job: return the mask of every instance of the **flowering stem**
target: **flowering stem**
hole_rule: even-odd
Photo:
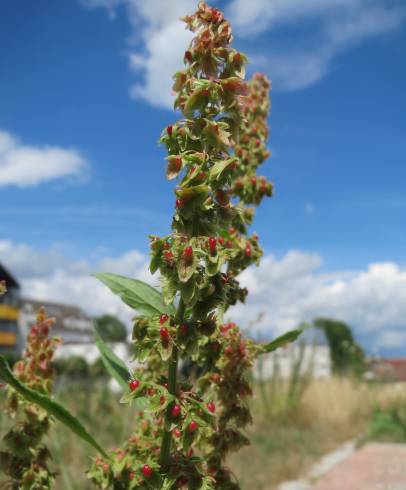
[[[160,463],[162,468],[166,468],[169,463],[170,452],[172,437],[172,432],[170,429],[171,425],[170,416],[170,407],[168,407],[166,415],[165,425],[160,452]],[[176,394],[177,377],[178,357],[178,348],[174,344],[171,356],[168,361],[168,392],[174,395]],[[176,313],[175,320],[178,324],[182,322],[185,311],[185,304],[182,299],[180,299]]]

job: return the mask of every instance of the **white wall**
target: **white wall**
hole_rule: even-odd
[[[283,379],[289,378],[293,371],[295,363],[300,356],[301,345],[297,344],[293,344],[279,349],[273,353],[262,356],[256,363],[254,369],[254,376],[257,378],[268,378],[272,377],[276,370]],[[331,360],[329,347],[325,345],[304,345],[303,358],[300,371],[302,375],[310,372],[316,378],[328,378],[331,374]]]

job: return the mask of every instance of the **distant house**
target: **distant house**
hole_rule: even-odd
[[[290,378],[296,367],[301,375],[309,374],[316,378],[326,378],[330,376],[332,371],[332,367],[330,349],[324,333],[321,329],[311,327],[306,329],[296,342],[281,347],[272,353],[264,356],[260,357],[256,364],[254,372],[255,377],[260,378],[268,378],[277,375],[284,379]]]
[[[56,352],[56,358],[64,358],[72,356],[80,356],[90,363],[94,362],[99,356],[99,352],[94,342],[94,337],[92,329],[92,323],[93,319],[77,306],[46,301],[33,300],[21,297],[21,289],[19,283],[5,267],[0,264],[0,280],[6,281],[7,293],[0,297],[0,353],[15,353],[19,354],[23,351],[28,333],[35,322],[37,312],[41,306],[45,307],[48,315],[56,320],[53,328],[52,335],[62,338],[62,343]],[[113,351],[124,360],[128,359],[128,348],[126,342],[113,344]]]
[[[19,313],[20,291],[20,286],[18,282],[5,267],[0,264],[0,280],[5,280],[7,288],[7,293],[0,297],[0,352],[4,353],[17,350],[18,349],[19,337],[18,325]]]
[[[62,338],[62,344],[58,348],[56,352],[56,358],[65,358],[73,356],[78,356],[84,358],[87,362],[92,363],[100,357],[98,349],[95,344],[92,326],[93,319],[76,306],[44,301],[36,301],[28,299],[21,299],[20,320],[19,322],[21,335],[25,338],[36,318],[36,313],[41,306],[44,306],[49,316],[55,318],[55,324],[52,330],[52,335]],[[114,343],[114,350],[117,355],[123,359],[128,359],[128,349],[126,343]]]
[[[370,364],[368,372],[368,379],[372,379],[377,381],[400,382],[406,382],[406,358],[401,358],[399,359],[385,359],[373,360]]]

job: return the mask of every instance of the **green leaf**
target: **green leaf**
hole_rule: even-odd
[[[210,170],[210,179],[217,180],[218,180],[224,171],[231,165],[239,161],[238,160],[237,158],[233,157],[225,160],[221,160],[216,162]]]
[[[28,401],[41,407],[56,419],[60,421],[82,439],[92,446],[105,457],[108,458],[108,456],[102,448],[86,430],[80,422],[61,405],[50,398],[46,395],[35,391],[22,384],[14,375],[10,369],[4,357],[0,355],[0,379],[7,383],[12,387],[23,397]]]
[[[136,310],[141,314],[148,316],[159,315],[163,313],[175,314],[173,306],[164,306],[160,292],[145,282],[110,273],[98,273],[94,275],[122,299],[124,303]]]
[[[98,326],[96,320],[93,323],[93,329],[95,337],[96,346],[97,346],[100,352],[102,361],[105,367],[108,372],[120,385],[124,390],[128,390],[128,383],[131,375],[126,366],[124,362],[120,359],[117,356],[104,341],[101,336],[98,330]]]
[[[266,344],[261,346],[261,351],[258,353],[269,353],[274,351],[285,344],[290,343],[296,340],[302,333],[304,329],[296,329],[288,332],[278,337],[274,340]]]

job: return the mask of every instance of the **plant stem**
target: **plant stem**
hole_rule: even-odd
[[[162,468],[166,468],[168,466],[169,462],[170,453],[172,438],[170,415],[171,408],[169,406],[167,410],[163,437],[160,452],[160,464]],[[178,352],[178,348],[174,344],[171,356],[168,361],[168,392],[174,395],[176,394],[177,382]],[[186,306],[181,298],[180,299],[175,317],[175,323],[181,323],[184,316]]]

